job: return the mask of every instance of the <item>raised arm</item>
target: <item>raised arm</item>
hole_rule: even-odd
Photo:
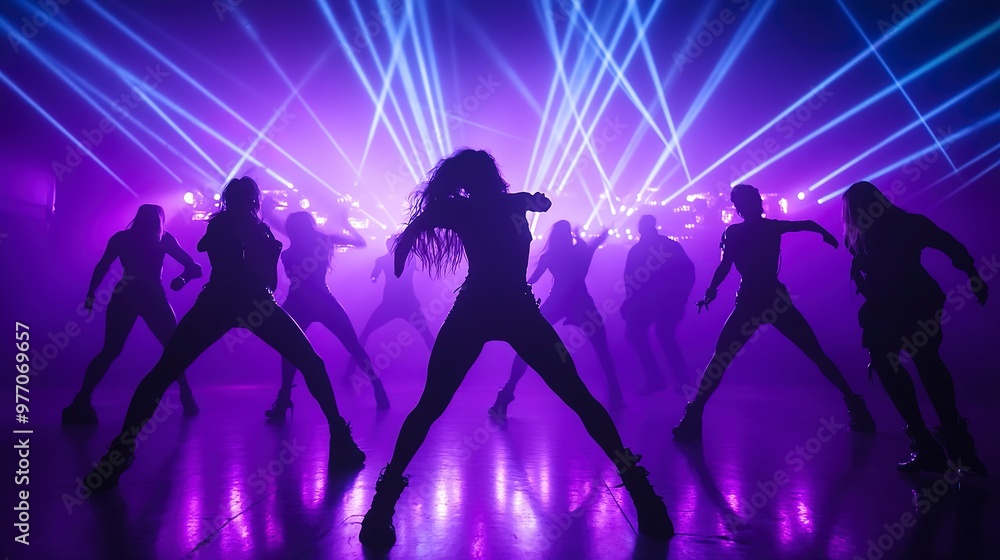
[[[599,246],[603,244],[607,239],[609,235],[609,231],[606,227],[598,236],[588,242],[587,246],[591,253],[595,252]]]
[[[362,235],[348,222],[342,230],[335,233],[329,234],[332,244],[342,246],[351,246],[361,248],[365,248],[367,243]]]
[[[831,233],[816,222],[812,220],[801,220],[797,221],[779,221],[782,227],[782,233],[805,231],[809,231],[821,234],[823,241],[835,248],[838,248],[838,241]]]
[[[109,240],[105,250],[102,256],[96,265],[92,275],[84,305],[86,310],[91,311],[95,300],[95,292],[98,285],[108,273],[111,265],[120,255],[120,251],[119,247],[120,241],[119,233],[115,233]]]
[[[175,290],[179,290],[189,281],[203,276],[203,271],[201,266],[193,260],[189,253],[184,250],[170,233],[165,233],[163,239],[165,252],[173,258],[185,268],[180,275],[171,282],[171,288]]]
[[[949,233],[939,227],[926,217],[920,216],[920,224],[924,243],[927,247],[939,250],[949,257],[954,267],[963,272],[968,276],[973,290],[980,304],[984,305],[986,301],[988,288],[975,266],[975,261],[965,246]]]

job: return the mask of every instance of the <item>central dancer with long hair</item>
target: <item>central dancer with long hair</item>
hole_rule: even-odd
[[[525,279],[532,236],[525,216],[528,211],[545,212],[552,204],[543,194],[509,193],[509,185],[502,177],[492,156],[484,151],[464,149],[438,163],[423,186],[415,192],[410,221],[398,239],[394,253],[394,274],[401,275],[411,251],[432,273],[454,272],[464,255],[468,257],[468,274],[452,309],[439,332],[430,356],[426,385],[419,401],[402,425],[391,460],[378,478],[376,493],[362,523],[360,541],[369,547],[390,548],[397,539],[392,521],[395,506],[409,480],[403,472],[424,441],[433,422],[441,416],[487,341],[505,340],[567,405],[579,416],[589,434],[616,465],[638,511],[640,532],[655,538],[668,539],[674,531],[665,506],[647,479],[648,472],[636,464],[640,458],[625,447],[607,411],[588,391],[553,327],[543,316]]]

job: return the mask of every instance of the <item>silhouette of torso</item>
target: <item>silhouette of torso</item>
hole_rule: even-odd
[[[590,247],[582,240],[576,240],[572,245],[549,251],[544,256],[547,265],[553,277],[552,293],[558,293],[577,291],[587,292],[585,280],[594,254]]]
[[[526,273],[532,236],[525,218],[530,198],[526,192],[514,194],[488,195],[478,199],[473,198],[455,198],[446,200],[441,208],[444,226],[454,230],[460,236],[468,261],[468,273],[462,289],[473,289],[477,291],[524,292],[526,288]]]
[[[743,296],[760,294],[765,295],[773,295],[774,289],[781,284],[777,277],[779,266],[781,236],[784,230],[782,221],[761,218],[732,225],[724,233],[722,244],[725,255],[732,259],[741,277],[739,292]]]
[[[125,230],[113,235],[111,240],[123,268],[123,278],[127,280],[127,285],[162,288],[161,274],[168,241],[173,239],[170,233],[165,232],[159,241],[144,240],[138,237],[133,231]]]
[[[280,255],[287,276],[292,282],[288,297],[294,299],[316,296],[327,296],[331,294],[326,281],[326,275],[330,268],[330,255],[323,246],[305,247],[294,243]]]
[[[931,295],[936,300],[943,299],[944,295],[938,284],[921,264],[921,254],[924,249],[930,247],[941,250],[947,254],[957,268],[964,269],[972,264],[973,259],[964,246],[924,216],[910,213],[886,214],[874,223],[865,233],[863,246],[861,252],[851,251],[854,256],[854,265],[864,276],[863,286],[858,286],[867,298],[897,300]]]
[[[212,218],[209,222],[206,234],[199,242],[198,251],[208,253],[212,269],[206,289],[224,290],[227,295],[239,298],[269,296],[276,286],[277,262],[282,243],[273,237],[268,227],[251,216],[239,216],[226,212]]]
[[[656,305],[686,301],[693,286],[694,278],[694,266],[679,243],[665,236],[657,234],[646,234],[630,249],[626,259],[625,274],[628,293],[633,305]]]

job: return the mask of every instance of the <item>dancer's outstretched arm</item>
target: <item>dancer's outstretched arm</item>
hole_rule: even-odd
[[[838,248],[838,241],[831,233],[813,220],[803,220],[799,221],[780,221],[783,227],[782,233],[790,232],[809,231],[818,233],[822,235],[823,241],[835,248]]]
[[[928,218],[919,215],[920,235],[925,246],[941,251],[947,255],[955,268],[967,274],[978,302],[984,306],[987,299],[988,288],[975,266],[975,261],[965,246],[949,233],[941,229]]]
[[[122,232],[118,232],[110,238],[106,247],[105,251],[99,261],[96,265],[92,275],[84,305],[86,311],[91,311],[95,300],[95,291],[98,285],[108,273],[111,265],[115,260],[119,258],[121,238]]]
[[[201,266],[193,260],[190,254],[185,251],[171,234],[167,232],[163,237],[165,252],[173,258],[179,263],[184,266],[184,271],[176,278],[171,283],[171,289],[178,290],[189,281],[203,276],[203,271]]]

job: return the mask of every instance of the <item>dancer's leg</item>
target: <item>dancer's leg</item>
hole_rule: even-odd
[[[605,324],[601,323],[593,325],[595,329],[589,338],[607,380],[609,396],[614,404],[621,404],[621,390],[617,377],[615,365],[609,348]]]
[[[854,395],[849,384],[839,369],[828,355],[823,351],[813,330],[803,316],[794,306],[789,305],[782,311],[773,311],[777,315],[773,325],[812,361],[818,366],[823,376],[836,386],[846,398]]]
[[[626,320],[625,335],[627,340],[637,355],[641,366],[646,375],[645,386],[650,387],[656,387],[663,384],[663,377],[650,346],[648,329],[651,324],[649,321],[640,319]]]
[[[419,332],[428,350],[432,348],[434,344],[434,336],[431,330],[430,325],[426,316],[420,308],[416,306],[407,313],[404,310],[405,315],[404,319],[416,330]]]
[[[669,318],[663,318],[656,321],[655,328],[656,335],[665,355],[666,360],[674,375],[676,383],[682,386],[691,382],[691,374],[687,369],[687,365],[680,346],[676,336],[677,321]]]
[[[705,404],[718,387],[725,372],[734,359],[736,354],[740,352],[759,327],[759,320],[755,321],[751,313],[738,306],[729,316],[720,333],[713,356],[703,372],[698,384],[696,395],[691,402],[697,407],[703,408]]]
[[[134,447],[134,443],[126,439],[132,439],[152,416],[168,386],[172,383],[210,346],[236,325],[235,320],[227,306],[212,302],[203,294],[188,313],[183,317],[168,342],[160,359],[151,371],[140,382],[132,398],[123,424],[121,444],[128,448]]]
[[[149,300],[141,311],[140,315],[152,333],[161,344],[165,348],[177,325],[176,315],[164,296],[160,298],[159,294]],[[191,389],[184,374],[180,375],[177,381],[182,392],[190,393]]]
[[[438,335],[429,360],[426,384],[418,403],[403,422],[390,463],[386,468],[385,477],[395,479],[400,477],[425,439],[431,426],[443,413],[471,367],[478,357],[486,341],[477,333],[475,317],[452,314],[445,322]]]
[[[317,312],[317,318],[344,346],[355,362],[364,372],[369,382],[377,381],[378,377],[375,371],[368,353],[362,345],[345,310],[332,296],[323,300],[321,307]]]
[[[578,415],[588,433],[612,461],[621,462],[621,457],[625,452],[620,436],[608,412],[592,395],[580,378],[574,363],[555,330],[540,313],[525,313],[522,321],[509,335],[508,341],[514,349],[541,378],[552,391]]]
[[[272,301],[268,304],[275,306],[273,311],[267,314],[260,326],[253,328],[252,332],[291,363],[293,368],[300,371],[310,392],[318,402],[329,423],[333,425],[342,421],[325,365],[297,323],[280,307]]]
[[[385,325],[393,319],[398,317],[398,313],[383,301],[374,310],[361,331],[357,336],[361,345],[366,345],[369,337],[375,331]]]
[[[955,389],[951,374],[939,355],[940,337],[936,337],[923,347],[917,350],[912,357],[922,383],[943,426],[958,425],[961,420],[957,407]]]
[[[106,322],[104,343],[100,351],[87,367],[79,395],[89,400],[93,392],[108,370],[113,361],[119,356],[123,349],[127,338],[136,321],[138,314],[131,301],[126,300],[123,294],[116,294],[111,298],[106,313]]]

